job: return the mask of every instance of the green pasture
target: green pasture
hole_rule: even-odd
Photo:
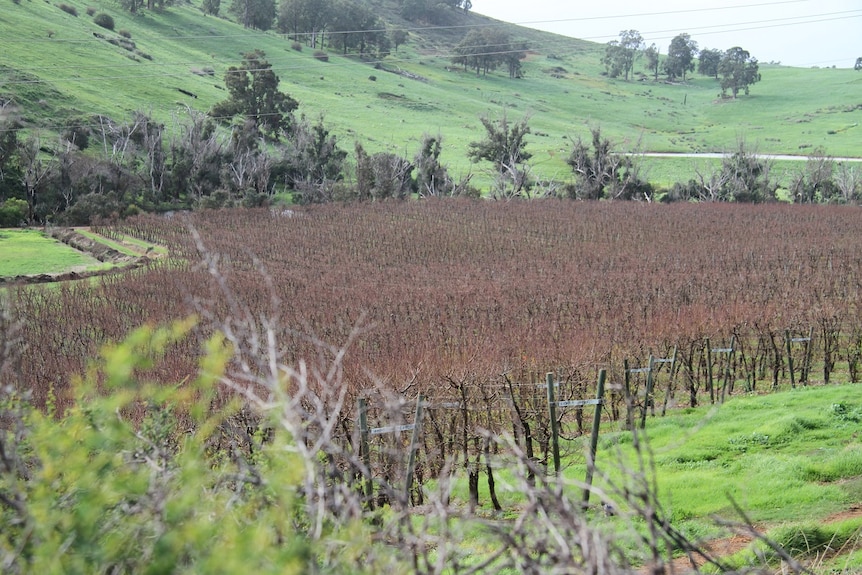
[[[602,426],[596,461],[598,470],[595,486],[604,491],[619,508],[619,516],[604,519],[597,512],[597,520],[607,521],[611,529],[622,531],[629,529],[625,505],[618,493],[621,488],[634,486],[638,477],[654,480],[660,504],[672,524],[693,540],[723,536],[713,519],[741,520],[731,504],[734,500],[756,525],[781,541],[812,524],[820,525],[825,532],[845,531],[846,551],[855,551],[835,558],[834,563],[860,564],[862,518],[828,527],[827,517],[862,504],[862,445],[858,437],[862,419],[862,385],[846,384],[801,388],[764,395],[734,396],[721,405],[675,410],[664,418],[649,417],[641,439],[647,447],[645,467],[639,464],[632,433],[606,421]],[[562,476],[577,491],[585,476],[585,453],[588,437],[582,437],[562,446],[566,456]],[[504,509],[502,517],[515,512],[522,498],[505,461],[500,461],[495,472],[497,492]],[[480,501],[484,513],[492,514],[484,471],[480,478]],[[467,502],[466,478],[457,480],[454,497]],[[590,503],[597,507],[599,499],[594,494]]]
[[[0,229],[0,277],[65,272],[73,270],[90,270],[103,268],[109,266],[54,239],[46,237],[42,232],[35,230]]]
[[[190,109],[205,111],[225,97],[223,74],[228,67],[239,63],[242,53],[261,48],[281,80],[281,88],[300,102],[298,113],[312,119],[322,116],[348,151],[357,140],[371,151],[387,150],[412,157],[424,132],[443,135],[444,158],[456,176],[471,173],[482,181],[484,167],[471,165],[465,154],[468,144],[480,136],[479,116],[530,117],[533,172],[540,177],[565,180],[570,172],[565,162],[575,138],[590,138],[590,129],[600,127],[622,151],[689,152],[724,152],[733,150],[741,139],[760,153],[802,155],[821,149],[828,155],[862,157],[859,123],[862,119],[861,74],[851,69],[806,69],[762,65],[762,81],[751,88],[751,95],[722,101],[716,80],[694,75],[684,84],[657,82],[637,69],[631,82],[601,76],[601,45],[512,26],[512,36],[526,40],[529,50],[522,79],[511,79],[501,70],[482,77],[451,65],[451,44],[460,38],[453,32],[412,30],[408,42],[379,65],[330,51],[328,63],[315,59],[312,48],[292,49],[292,42],[279,34],[249,31],[222,18],[205,17],[194,3],[131,15],[109,0],[68,0],[79,16],[69,15],[54,4],[38,2],[9,3],[0,18],[0,94],[10,95],[24,112],[28,126],[54,131],[80,123],[97,127],[97,113],[125,122],[134,111],[144,111],[171,126]],[[660,186],[692,177],[690,163],[675,161],[669,166],[662,162],[649,161],[650,176]],[[98,27],[86,13],[88,5],[113,16],[117,31],[127,30],[136,46],[131,51],[108,42],[120,35]],[[382,2],[378,8],[394,27],[410,25],[397,19],[394,3]],[[487,23],[488,19],[474,14],[463,16],[465,27]]]
[[[0,229],[0,277],[41,274],[60,273],[73,270],[88,271],[111,268],[113,264],[100,262],[91,256],[52,238],[47,237],[38,230]],[[129,256],[140,256],[149,249],[157,254],[167,254],[166,248],[125,236],[121,241],[115,241],[90,231],[79,229],[80,234]]]

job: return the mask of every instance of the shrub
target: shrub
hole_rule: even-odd
[[[132,35],[128,30],[122,29],[118,31],[119,35],[124,38],[129,39],[133,36]]]
[[[0,227],[12,227],[20,225],[26,221],[28,209],[28,203],[24,200],[15,198],[11,198],[0,204]]]
[[[369,80],[373,82],[377,80],[377,77],[374,75],[370,75],[368,78]]]
[[[86,149],[89,145],[90,130],[87,126],[73,126],[69,128],[63,133],[62,137],[68,142],[75,145],[80,150]]]
[[[73,6],[63,3],[62,2],[59,6],[60,9],[65,12],[71,15],[76,17],[78,16],[77,9]]]
[[[293,42],[291,46],[293,50],[301,52],[303,48],[302,44],[299,42]]]
[[[87,6],[86,12],[88,16],[93,17],[96,13],[96,8],[91,6],[89,6],[88,8]]]
[[[98,13],[94,18],[94,22],[99,26],[109,30],[113,30],[115,25],[113,18],[109,14],[105,13]]]
[[[328,62],[329,58],[328,54],[325,52],[318,50],[319,51],[315,51],[313,55],[315,59],[316,59],[323,62]]]
[[[112,38],[107,41],[111,44],[122,48],[129,51],[134,51],[136,47],[135,41],[128,40],[124,38]]]

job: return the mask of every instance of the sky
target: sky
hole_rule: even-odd
[[[594,2],[553,0],[472,0],[472,11],[497,19],[600,43],[618,39],[620,31],[632,29],[639,31],[648,45],[654,42],[664,55],[672,38],[680,33],[688,33],[700,48],[725,49],[739,45],[762,63],[777,62],[791,66],[852,68],[857,58],[862,56],[862,0],[757,0],[722,2],[718,0],[663,0],[653,3],[640,0],[603,0]]]

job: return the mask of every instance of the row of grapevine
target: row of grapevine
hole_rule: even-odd
[[[274,362],[293,366],[304,360],[323,365],[347,347],[341,367],[351,403],[366,397],[376,420],[398,420],[405,413],[374,413],[375,398],[398,397],[406,407],[421,392],[431,405],[460,405],[428,410],[422,464],[434,474],[453,457],[469,469],[478,469],[490,454],[480,429],[532,438],[531,457],[547,462],[549,427],[542,383],[546,371],[560,380],[560,400],[593,398],[598,369],[608,370],[607,418],[623,419],[630,410],[717,402],[724,394],[767,391],[796,382],[858,381],[862,349],[862,212],[854,208],[765,205],[647,205],[631,203],[495,202],[442,200],[345,206],[329,205],[297,210],[226,210],[167,216],[145,215],[104,226],[168,246],[172,257],[165,263],[95,281],[64,284],[57,288],[18,287],[9,299],[23,322],[22,382],[41,406],[52,400],[60,409],[69,404],[68,382],[106,342],[118,340],[136,326],[198,314],[200,342],[217,328],[242,333],[250,349],[275,340]],[[193,373],[201,350],[190,340],[172,347],[147,377],[168,383],[180,382]],[[669,357],[675,348],[676,362],[663,368],[650,397],[639,388],[624,392],[625,366],[644,367],[650,357]],[[573,436],[587,428],[578,410],[562,412],[563,435]],[[804,346],[784,342],[812,333],[810,369],[803,360]],[[350,416],[339,425],[346,443],[355,443],[356,427]],[[714,348],[731,348],[732,354],[713,354]],[[258,369],[238,362],[237,369]]]

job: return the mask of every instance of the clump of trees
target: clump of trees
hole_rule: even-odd
[[[625,30],[620,32],[619,40],[613,40],[607,44],[602,61],[607,75],[612,78],[623,76],[625,80],[628,80],[636,61],[643,52],[645,44],[642,35],[636,30]]]
[[[513,41],[508,33],[498,28],[489,27],[478,29],[471,29],[454,49],[455,55],[451,58],[454,64],[463,66],[465,70],[474,69],[477,75],[485,74],[503,65],[507,70],[510,78],[520,78],[522,74],[522,61],[526,56],[526,46],[523,42]]]
[[[804,166],[798,169],[792,176],[787,190],[792,201],[796,203],[836,203],[843,204],[857,202],[862,194],[862,171],[857,164],[845,162],[837,162],[818,147],[810,154]]]
[[[229,97],[213,107],[208,116],[189,109],[186,114],[178,114],[170,127],[139,111],[124,123],[102,116],[85,118],[59,136],[47,136],[37,131],[24,136],[18,110],[7,101],[0,110],[0,226],[51,222],[82,226],[92,219],[123,217],[146,211],[267,205],[279,196],[301,204],[424,196],[479,195],[469,184],[470,176],[456,182],[440,159],[443,138],[425,136],[413,158],[390,153],[368,154],[358,142],[352,159],[320,117],[314,121],[293,115],[299,103],[278,89],[279,79],[260,50],[246,54],[241,65],[230,67],[225,76]]]
[[[748,95],[751,85],[761,80],[758,61],[747,51],[740,47],[734,47],[724,51],[705,48],[698,52],[698,44],[686,33],[679,34],[671,40],[666,57],[662,60],[660,50],[654,43],[646,47],[642,37],[637,30],[625,30],[620,32],[620,38],[607,43],[604,54],[601,61],[605,68],[605,74],[612,78],[622,77],[629,80],[636,61],[640,56],[644,56],[647,69],[657,81],[660,69],[665,73],[668,81],[673,82],[678,80],[685,81],[688,73],[695,70],[704,75],[711,76],[720,81],[722,98],[729,95],[736,99],[740,92]]]
[[[762,158],[755,152],[748,149],[744,141],[739,141],[735,151],[723,157],[720,168],[709,170],[697,170],[697,177],[685,183],[674,184],[669,193],[664,197],[664,201],[691,200],[714,202],[739,202],[758,203],[775,200],[778,184],[770,178],[771,162]]]
[[[246,28],[251,28],[264,31],[271,29],[276,16],[276,5],[275,0],[232,0],[228,10],[231,15],[241,24]]]
[[[387,33],[385,25],[370,6],[365,3],[348,0],[283,0],[278,4],[277,29],[294,40],[304,42],[310,47],[315,49],[328,45],[345,53],[354,50],[363,56],[373,52],[378,58],[388,55],[393,41]],[[397,43],[401,44],[406,41],[406,37],[399,34]]]
[[[466,12],[472,8],[472,4],[471,0],[401,0],[401,15],[408,20],[417,21],[423,21],[432,24],[445,24],[447,12],[453,9],[461,9]]]
[[[604,199],[640,199],[651,201],[653,193],[652,186],[640,178],[640,168],[634,156],[615,152],[612,143],[607,138],[602,136],[600,128],[593,128],[591,132],[591,143],[585,143],[580,137],[575,141],[567,163],[571,167],[575,180],[574,184],[567,187],[566,196],[575,199],[595,200]]]

